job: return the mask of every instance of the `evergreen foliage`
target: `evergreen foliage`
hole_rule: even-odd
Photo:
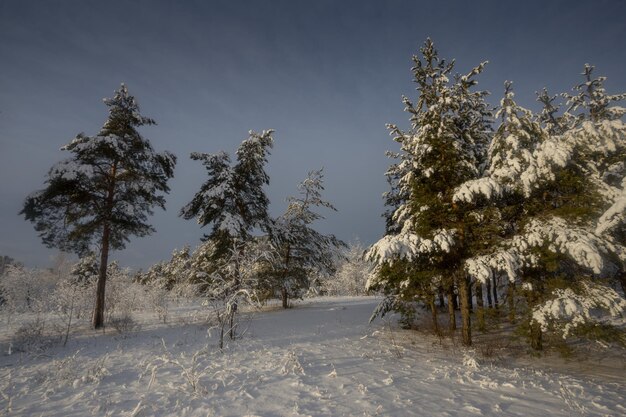
[[[98,328],[104,325],[104,299],[109,250],[122,250],[132,235],[142,237],[154,232],[154,228],[147,223],[148,216],[152,215],[155,207],[165,208],[164,194],[170,192],[167,182],[173,175],[176,158],[170,152],[157,153],[146,139],[138,132],[138,127],[155,124],[154,120],[141,115],[137,102],[123,83],[113,97],[104,101],[109,109],[109,117],[96,136],[88,136],[82,133],[61,149],[70,153],[71,157],[54,165],[48,173],[45,188],[28,196],[20,213],[33,224],[44,244],[81,255],[89,252],[94,245],[100,245],[100,266],[93,326]]]
[[[309,277],[312,273],[327,274],[334,272],[335,266],[336,253],[339,248],[346,247],[345,243],[338,239],[333,235],[325,235],[313,229],[312,224],[324,217],[314,210],[321,207],[336,211],[335,207],[329,202],[322,199],[321,193],[324,189],[322,169],[309,172],[306,179],[299,184],[299,196],[289,197],[287,210],[273,222],[269,237],[277,254],[273,273],[272,286],[280,292],[284,308],[288,308],[288,297],[299,297],[303,291],[309,287]]]
[[[190,159],[201,161],[207,170],[209,178],[201,187],[190,202],[181,209],[180,216],[188,220],[196,218],[201,227],[212,225],[211,233],[205,235],[203,241],[211,240],[216,247],[211,256],[214,260],[229,256],[229,252],[237,242],[242,243],[248,240],[256,228],[267,230],[269,226],[269,217],[267,211],[269,202],[262,187],[269,184],[269,177],[265,171],[269,150],[273,147],[272,129],[261,133],[249,132],[249,138],[242,142],[236,152],[236,163],[232,165],[229,155],[223,152],[213,154],[193,152]]]
[[[619,118],[625,113],[619,108],[614,109],[608,105],[624,96],[607,96],[602,86],[604,78],[591,78],[592,67],[586,65],[583,74],[586,81],[575,87],[576,96],[566,95],[568,108],[563,114],[559,114],[560,106],[555,102],[558,96],[550,96],[545,89],[537,97],[544,107],[539,116],[514,104],[510,82],[506,84],[504,97],[499,112],[503,119],[491,145],[489,167],[484,178],[500,183],[504,192],[492,197],[489,204],[506,216],[505,226],[486,253],[466,260],[466,269],[478,282],[485,282],[493,276],[506,276],[511,319],[521,315],[521,327],[526,330],[532,348],[543,349],[543,336],[545,332],[565,338],[575,333],[576,327],[585,328],[598,319],[590,310],[604,310],[611,315],[620,314],[626,307],[626,301],[606,285],[623,277],[625,253],[621,243],[607,231],[621,222],[614,203],[619,205],[620,183],[624,178],[622,169],[626,151],[626,129]],[[467,199],[469,205],[478,203],[475,199]]]
[[[485,92],[471,90],[476,84],[475,77],[482,72],[486,63],[482,63],[465,75],[458,75],[451,80],[454,63],[440,58],[430,38],[420,50],[422,57],[414,56],[413,74],[419,97],[416,105],[404,97],[405,110],[410,114],[411,129],[406,133],[393,124],[388,127],[400,146],[400,152],[392,155],[400,161],[392,165],[386,175],[393,188],[385,197],[390,209],[387,215],[387,235],[371,247],[367,255],[378,264],[377,277],[370,281],[371,288],[383,290],[393,301],[386,301],[384,305],[395,307],[418,300],[430,305],[436,325],[436,312],[434,308],[434,297],[439,287],[450,288],[457,284],[462,291],[467,291],[467,282],[462,263],[468,249],[469,229],[466,214],[453,197],[457,188],[465,182],[481,178],[490,136],[490,110],[484,100]],[[466,307],[463,311],[464,323],[464,342],[470,345],[469,312]]]
[[[482,71],[483,63],[465,76],[455,76],[453,84],[449,78],[454,65],[439,59],[431,41],[427,40],[413,70],[419,96],[416,106],[405,98],[406,109],[411,115],[411,130],[405,133],[395,126],[389,126],[400,146],[400,153],[390,155],[400,160],[386,172],[392,189],[385,197],[388,206],[386,235],[369,249],[368,256],[378,264],[369,287],[384,291],[388,296],[376,313],[384,314],[389,308],[410,315],[416,300],[429,305],[437,329],[436,293],[447,292],[451,329],[455,327],[454,301],[458,292],[463,320],[463,343],[471,344],[469,303],[476,297],[479,328],[485,330],[483,290],[506,293],[510,321],[517,321],[526,331],[533,349],[542,349],[544,332],[564,337],[574,334],[577,328],[586,329],[598,318],[591,311],[603,310],[612,315],[621,314],[626,307],[626,301],[610,287],[626,286],[624,276],[626,252],[624,248],[626,128],[621,120],[626,110],[612,103],[626,99],[625,95],[607,95],[603,87],[604,77],[593,78],[593,67],[585,65],[584,82],[574,87],[575,95],[566,95],[566,110],[544,89],[537,97],[544,108],[538,115],[515,104],[512,82],[505,82],[505,94],[496,113],[500,125],[492,135],[490,129],[490,110],[483,101],[485,93],[469,90],[475,83],[473,77]]]

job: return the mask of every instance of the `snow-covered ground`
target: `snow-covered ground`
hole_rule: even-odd
[[[102,334],[85,330],[81,336],[74,335],[66,347],[56,346],[39,355],[7,352],[8,341],[0,339],[0,415],[23,416],[317,416],[542,416],[626,416],[626,363],[618,361],[611,365],[614,371],[604,377],[588,372],[561,372],[537,367],[542,361],[524,365],[513,361],[490,362],[479,355],[420,333],[400,330],[390,321],[377,321],[368,325],[368,318],[379,300],[370,296],[308,299],[289,310],[274,309],[249,315],[242,323],[243,336],[220,351],[216,346],[216,337],[190,308],[173,310],[168,324],[157,325],[157,318],[141,317],[142,328],[122,335],[112,331]]]

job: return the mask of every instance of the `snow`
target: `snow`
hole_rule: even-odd
[[[482,196],[489,200],[495,198],[502,196],[504,190],[503,186],[493,179],[488,177],[484,177],[478,179],[467,181],[457,188],[454,193],[452,199],[455,202],[461,202],[474,203],[478,196]]]
[[[6,339],[1,341],[0,372],[0,413],[16,416],[46,415],[51,417],[96,415],[109,416],[330,416],[353,415],[459,416],[464,415],[502,416],[614,416],[625,414],[626,388],[618,366],[614,375],[581,375],[541,369],[511,361],[500,364],[481,359],[476,351],[444,346],[433,337],[397,328],[392,321],[367,324],[369,315],[380,299],[372,297],[316,298],[299,303],[294,309],[249,314],[246,333],[221,351],[215,345],[215,336],[208,336],[199,307],[184,306],[173,311],[169,325],[158,325],[142,316],[142,329],[130,334],[97,333],[86,330],[65,348],[52,348],[43,355],[7,354]]]
[[[536,258],[531,249],[548,244],[551,251],[567,255],[578,265],[587,269],[597,275],[606,272],[608,255],[614,255],[622,260],[626,259],[626,249],[622,246],[586,229],[569,224],[561,218],[556,217],[546,220],[533,220],[528,223],[521,234],[515,236],[507,243],[505,248],[497,248],[493,253],[470,258],[465,261],[465,268],[469,275],[483,282],[497,272],[505,273],[510,281],[514,282],[518,277],[518,269],[523,266],[535,266]]]
[[[533,309],[532,316],[533,320],[539,324],[543,331],[547,331],[551,323],[560,322],[565,323],[562,329],[562,335],[565,339],[572,330],[578,326],[592,321],[592,313],[595,308],[602,308],[608,311],[613,316],[621,317],[626,311],[626,300],[619,295],[615,290],[605,286],[589,283],[583,283],[584,295],[577,294],[570,288],[562,289],[558,289],[553,292],[553,298],[541,305]]]
[[[602,235],[610,231],[619,225],[624,223],[626,220],[626,187],[624,187],[620,196],[616,198],[614,202],[602,215],[598,221],[595,232],[598,235]]]
[[[404,232],[397,235],[388,235],[383,237],[370,248],[366,254],[367,258],[378,263],[389,262],[399,259],[405,259],[412,260],[438,252],[449,252],[454,243],[455,230],[438,230],[432,239],[424,238],[416,234],[409,232]]]

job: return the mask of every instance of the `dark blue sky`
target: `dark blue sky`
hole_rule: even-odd
[[[275,147],[269,161],[271,212],[278,215],[285,207],[284,198],[296,192],[296,184],[312,169],[325,167],[326,197],[340,209],[318,225],[320,231],[335,233],[344,240],[359,238],[368,245],[383,233],[381,194],[387,189],[384,174],[389,162],[383,151],[397,149],[384,127],[387,122],[408,126],[400,99],[402,93],[415,98],[410,71],[410,58],[429,35],[444,57],[456,58],[458,72],[464,72],[485,59],[490,61],[479,86],[492,92],[490,103],[499,103],[504,80],[513,80],[519,104],[535,108],[534,92],[546,86],[553,92],[567,91],[577,82],[584,62],[596,65],[598,73],[608,76],[607,89],[614,93],[626,90],[626,2],[620,0],[568,1],[272,1],[52,1],[0,0],[0,255],[8,255],[31,265],[45,265],[56,251],[43,248],[32,226],[17,215],[27,194],[42,187],[47,169],[65,155],[58,149],[80,132],[95,134],[108,115],[102,101],[124,82],[139,101],[144,115],[154,118],[159,125],[141,130],[158,150],[169,149],[180,157],[166,211],[151,218],[158,232],[150,237],[133,240],[126,251],[113,254],[125,266],[144,267],[157,260],[168,258],[172,249],[197,242],[204,232],[193,222],[177,218],[178,209],[190,199],[206,177],[203,167],[187,158],[190,152],[234,151],[250,130],[276,129]]]

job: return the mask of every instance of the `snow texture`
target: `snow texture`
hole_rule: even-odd
[[[521,267],[531,267],[536,266],[537,259],[531,249],[546,246],[549,250],[566,255],[578,265],[597,275],[603,274],[609,266],[616,267],[609,262],[610,255],[615,255],[623,261],[626,255],[626,250],[620,245],[605,239],[581,227],[576,227],[559,218],[553,218],[545,221],[534,219],[528,223],[521,234],[515,236],[508,242],[506,248],[497,248],[493,253],[468,259],[465,263],[465,270],[474,278],[484,282],[495,273],[504,273],[513,282],[519,278],[518,272]]]
[[[471,180],[464,183],[455,190],[452,198],[454,202],[464,202],[471,203],[475,202],[478,197],[482,196],[489,200],[501,197],[505,188],[495,180],[489,177],[485,177],[474,180]]]
[[[423,238],[416,234],[412,233],[403,233],[396,235],[387,235],[374,244],[367,252],[367,257],[377,263],[391,262],[400,259],[414,260],[423,257],[427,257],[433,253],[449,252],[454,244],[454,240],[455,230],[438,230],[432,239]]]
[[[51,349],[39,356],[8,354],[6,339],[0,339],[0,414],[14,416],[172,416],[198,417],[215,416],[479,416],[564,417],[574,415],[606,417],[626,414],[626,390],[620,370],[624,364],[603,362],[586,371],[597,371],[596,377],[578,373],[551,371],[550,358],[542,358],[539,368],[513,361],[502,364],[485,363],[474,351],[442,349],[435,339],[380,322],[368,325],[366,320],[379,299],[362,297],[317,299],[301,303],[292,309],[259,313],[251,317],[247,333],[221,351],[215,347],[215,336],[207,334],[201,307],[181,306],[172,311],[171,325],[157,325],[146,316],[141,318],[142,330],[125,336],[85,330],[82,336],[71,340],[66,348]]]
[[[580,325],[594,321],[592,316],[595,309],[599,308],[608,311],[610,315],[622,317],[626,309],[626,300],[619,295],[616,291],[606,286],[590,283],[584,283],[582,294],[575,293],[571,288],[554,290],[553,298],[532,310],[532,319],[540,325],[544,332],[556,323],[562,323],[561,329],[563,338],[567,338],[571,331]]]

